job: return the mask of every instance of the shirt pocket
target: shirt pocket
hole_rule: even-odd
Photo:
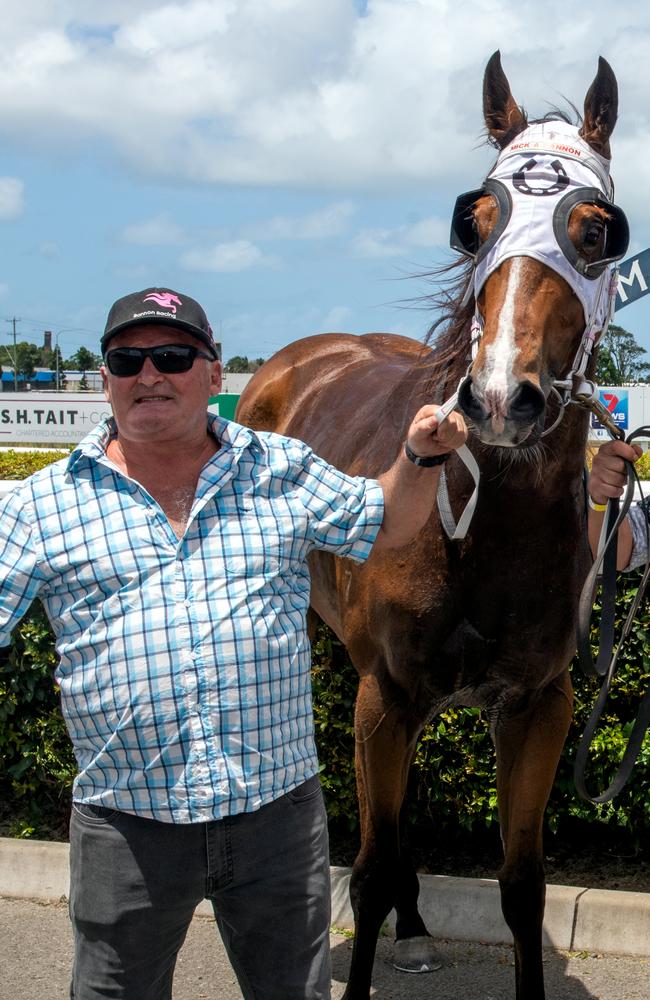
[[[224,532],[224,562],[226,573],[229,577],[256,577],[266,579],[275,578],[304,562],[307,549],[307,519],[305,510],[296,498],[282,496],[277,498],[248,498],[241,500],[225,515]]]

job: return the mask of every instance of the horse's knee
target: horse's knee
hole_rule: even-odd
[[[534,859],[529,864],[514,866],[504,865],[498,876],[500,886],[502,910],[505,919],[513,934],[528,933],[539,934],[543,920],[545,900],[545,878],[543,865]]]
[[[350,897],[354,914],[356,920],[372,918],[380,926],[395,904],[397,889],[397,881],[396,877],[397,865],[389,863],[377,857],[366,857],[354,862],[350,883]]]

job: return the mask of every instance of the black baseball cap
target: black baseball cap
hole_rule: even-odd
[[[211,350],[216,360],[219,356],[219,351],[206,315],[199,303],[190,297],[167,288],[152,287],[125,296],[115,301],[109,312],[104,333],[101,340],[101,350],[104,357],[110,340],[121,331],[130,327],[153,323],[178,327],[189,333]]]

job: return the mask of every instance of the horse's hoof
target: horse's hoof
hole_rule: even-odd
[[[398,940],[394,943],[393,966],[396,970],[411,973],[427,973],[437,971],[443,967],[434,948],[432,939],[426,935]]]

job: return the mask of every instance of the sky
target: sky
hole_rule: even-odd
[[[619,83],[619,119],[611,143],[617,203],[626,211],[631,227],[630,253],[650,247],[650,8],[638,1],[502,0],[211,0],[163,3],[144,0],[0,0],[3,45],[0,51],[0,345],[11,345],[15,317],[17,339],[41,344],[48,328],[66,359],[81,345],[97,352],[107,310],[118,296],[156,284],[187,293],[203,303],[227,360],[234,355],[267,358],[290,341],[324,331],[389,331],[422,339],[432,318],[418,300],[432,289],[421,275],[454,257],[448,246],[449,223],[456,194],[479,186],[495,155],[483,142],[482,79],[486,62],[497,48],[517,102],[534,117],[570,100],[581,110],[601,54],[611,63]],[[650,295],[618,313],[616,318],[650,351]]]

